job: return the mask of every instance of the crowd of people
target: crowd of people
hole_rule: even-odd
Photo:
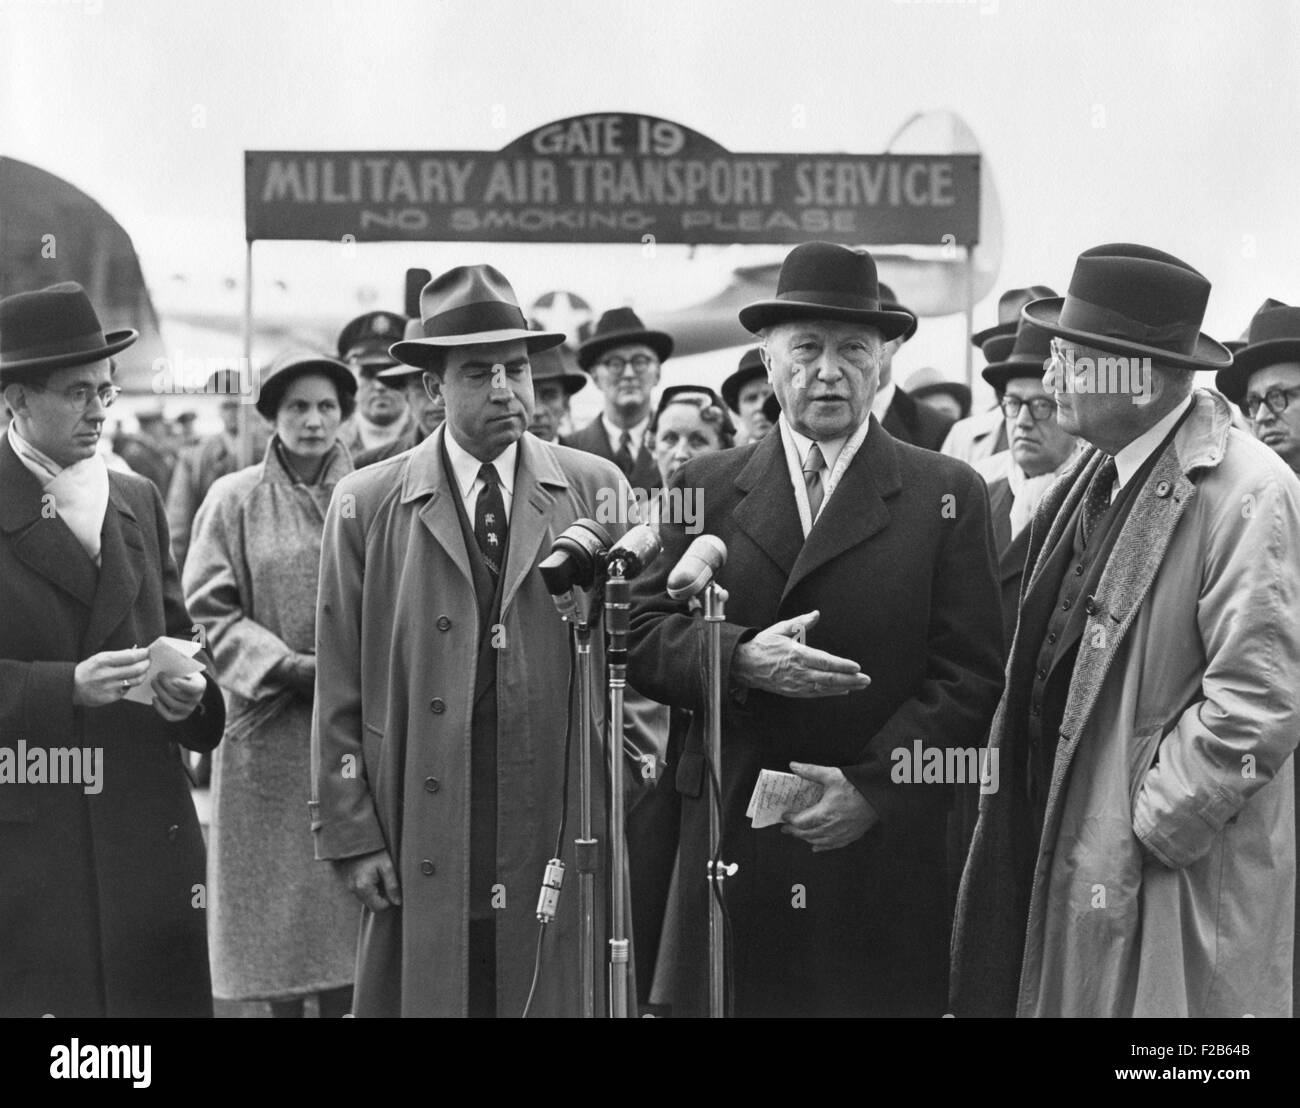
[[[10,421],[0,445],[0,1014],[207,1015],[216,999],[269,1002],[271,1015],[409,1016],[579,1015],[582,1001],[577,881],[539,933],[536,893],[553,856],[580,870],[573,837],[579,766],[570,634],[537,567],[568,527],[595,519],[613,542],[647,519],[663,551],[633,582],[625,720],[607,729],[602,696],[589,707],[608,759],[625,758],[626,826],[609,827],[610,796],[596,789],[597,836],[628,858],[633,1007],[643,1015],[708,1015],[709,803],[716,779],[727,908],[728,1011],[739,1016],[1290,1016],[1294,989],[1296,747],[1300,717],[1300,309],[1269,300],[1234,344],[1201,333],[1211,282],[1181,259],[1144,245],[1107,244],[1080,255],[1064,297],[1043,284],[1004,291],[995,325],[973,336],[996,405],[972,414],[970,389],[930,372],[896,383],[892,360],[920,322],[879,278],[869,251],[812,241],[789,252],[772,293],[739,312],[754,341],[721,386],[658,384],[674,340],[621,306],[580,337],[548,331],[527,319],[506,276],[488,264],[453,268],[425,285],[416,318],[372,310],[343,326],[335,351],[286,350],[259,377],[250,445],[239,442],[242,381],[225,372],[208,383],[225,428],[206,440],[148,408],[109,451],[101,440],[130,331],[104,332],[84,290],[69,283],[0,299],[0,386]],[[708,760],[705,640],[695,607],[668,594],[669,575],[700,533],[723,540],[722,765]],[[793,773],[815,791],[774,826],[753,828],[746,810],[762,771]],[[162,635],[194,641],[199,672],[160,671],[152,646]],[[206,848],[188,791],[210,758],[211,816]],[[588,387],[602,400],[596,419],[575,428],[569,401]],[[590,968],[605,995],[604,939]],[[613,906],[597,899],[602,937]]]

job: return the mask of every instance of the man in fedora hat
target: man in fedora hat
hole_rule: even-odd
[[[353,459],[354,467],[359,469],[402,453],[417,446],[441,424],[445,417],[445,403],[436,385],[427,389],[424,379],[424,370],[397,362],[379,371],[376,376],[388,390],[399,389],[403,392],[410,417],[410,424],[400,436],[392,441],[360,452]],[[420,318],[406,320],[403,337],[407,341],[422,338],[424,334]]]
[[[178,748],[208,750],[220,742],[224,705],[205,652],[197,656],[207,671],[180,676],[150,673],[150,644],[163,635],[190,639],[193,629],[170,552],[163,506],[155,486],[139,476],[108,471],[97,449],[108,407],[116,400],[112,357],[136,340],[133,329],[105,333],[82,286],[66,283],[0,300],[0,391],[15,416],[0,445],[0,739],[0,1016],[195,1016],[212,1015],[203,897],[204,847]]]
[[[728,407],[738,418],[738,422],[744,436],[743,442],[758,442],[771,430],[772,425],[764,411],[764,403],[772,394],[772,388],[767,376],[767,370],[758,347],[752,347],[745,351],[741,358],[737,369],[723,381],[720,392]]]
[[[365,313],[350,321],[340,333],[337,345],[339,358],[350,366],[358,377],[357,409],[339,437],[353,455],[390,445],[411,431],[412,421],[401,386],[401,375],[395,380],[383,372],[399,365],[389,348],[402,337],[407,321],[405,317],[391,311],[377,310]]]
[[[924,367],[912,373],[908,378],[906,392],[919,403],[930,405],[955,422],[968,416],[971,404],[971,390],[964,384],[948,380],[935,367]]]
[[[901,333],[883,343],[880,379],[871,410],[885,430],[901,441],[938,451],[954,421],[933,407],[923,405],[892,380],[892,358],[917,331],[917,319],[898,301],[890,286],[880,283],[881,309],[907,315],[913,321]]]
[[[659,382],[661,366],[670,356],[674,345],[669,334],[647,329],[631,308],[616,308],[603,313],[590,336],[578,347],[578,365],[589,374],[604,396],[603,414],[565,440],[566,445],[612,460],[628,479],[632,487],[651,495],[660,487],[657,468],[645,444],[645,435],[653,410],[652,395]]]
[[[532,360],[532,373],[535,404],[529,432],[544,441],[553,443],[561,440],[562,429],[568,426],[571,397],[584,387],[589,379],[585,374],[570,370],[563,347],[555,347],[539,352]]]
[[[1229,351],[1199,332],[1211,284],[1187,263],[1150,247],[1111,243],[1080,255],[1066,296],[1032,302],[1021,314],[1051,333],[1054,358],[1045,375],[1063,428],[1091,444],[1044,496],[1033,519],[1017,632],[989,747],[998,753],[1003,787],[984,797],[961,889],[954,946],[953,1005],[957,1015],[1283,1017],[1291,1012],[1295,847],[1292,752],[1300,735],[1300,627],[1294,615],[1300,598],[1300,488],[1274,453],[1233,426],[1228,404],[1218,393],[1193,389],[1193,371],[1228,367]]]
[[[1234,352],[1233,364],[1217,373],[1215,386],[1231,401],[1239,405],[1257,438],[1276,453],[1294,473],[1300,474],[1300,309],[1271,300],[1253,317],[1246,339]]]
[[[539,440],[525,432],[534,403],[530,357],[565,340],[563,334],[530,330],[506,277],[489,265],[456,267],[431,281],[421,293],[422,337],[395,343],[393,357],[424,372],[425,385],[445,398],[446,420],[416,448],[345,477],[338,485],[325,523],[318,608],[313,821],[318,858],[332,860],[363,904],[354,1008],[358,1016],[437,1015],[521,1015],[529,994],[538,939],[534,905],[561,821],[563,797],[577,797],[578,757],[566,758],[569,665],[568,632],[537,569],[557,536],[580,518],[602,519],[615,540],[637,519],[629,487],[613,463]],[[573,1015],[580,1011],[576,894],[568,888],[542,937],[540,970],[531,1015]],[[561,854],[573,872],[572,841],[564,839]]]
[[[1001,632],[984,484],[968,466],[892,438],[871,413],[885,343],[907,332],[912,316],[883,308],[871,255],[816,241],[793,249],[782,266],[776,296],[742,308],[739,321],[757,336],[781,410],[776,429],[759,443],[697,458],[681,468],[673,482],[701,492],[704,531],[723,539],[729,555],[717,578],[729,594],[722,631],[722,859],[740,867],[725,883],[732,938],[730,953],[737,1015],[940,1015],[944,1010],[950,918],[945,846],[949,788],[894,769],[901,751],[979,746],[1001,689]],[[675,779],[682,796],[681,971],[673,1010],[699,1014],[706,1005],[703,935],[707,934],[707,773],[703,751],[702,639],[686,605],[665,595],[666,577],[692,540],[680,524],[663,525],[663,555],[634,591],[630,677],[645,694],[696,714]],[[761,768],[796,774],[822,789],[821,800],[776,826],[754,831],[744,815]]]
[[[942,452],[973,464],[984,458],[1006,451],[1009,445],[1006,434],[1006,427],[1000,407],[995,406],[960,420],[952,426],[941,448]],[[971,342],[983,355],[986,363],[991,364],[1005,360],[1013,346],[1017,332],[1021,308],[1034,300],[1057,295],[1050,287],[1033,285],[1025,288],[1011,288],[1002,293],[997,306],[998,323],[971,335]]]

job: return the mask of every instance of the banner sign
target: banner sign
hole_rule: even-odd
[[[609,113],[577,116],[536,128],[495,153],[479,151],[246,151],[246,235],[249,240],[425,241],[731,244],[791,244],[817,239],[853,244],[972,245],[978,241],[979,155],[731,153],[705,136],[674,122],[642,115]]]

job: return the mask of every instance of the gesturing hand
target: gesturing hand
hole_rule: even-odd
[[[811,698],[843,695],[866,688],[871,679],[860,671],[859,663],[806,646],[803,641],[806,631],[819,620],[819,611],[814,611],[778,623],[760,632],[751,640],[737,646],[731,670],[734,683],[790,697]]]
[[[879,819],[874,809],[838,768],[791,762],[790,769],[800,777],[824,786],[823,796],[815,805],[786,819],[781,831],[810,844],[814,853],[842,848],[862,837]]]
[[[392,906],[401,904],[401,894],[394,865],[387,850],[382,849],[371,853],[335,861],[334,866],[351,893],[363,902],[367,908],[375,912],[380,912]]]

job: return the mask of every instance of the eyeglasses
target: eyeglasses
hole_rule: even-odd
[[[96,397],[104,408],[111,407],[123,391],[120,387],[107,385],[96,388],[87,384],[83,384],[68,387],[58,392],[63,397],[67,403],[80,410],[86,410],[90,405],[91,398]],[[42,391],[49,391],[40,386],[35,386]]]
[[[1033,421],[1043,421],[1052,417],[1057,409],[1056,401],[1048,397],[1037,397],[1027,400],[1011,395],[1006,395],[999,402],[1002,411],[1008,419],[1017,419],[1023,407],[1028,405]]]
[[[600,363],[614,375],[621,375],[629,364],[637,374],[643,374],[655,364],[655,359],[645,355],[637,355],[628,360],[621,357],[613,357],[605,359]]]
[[[1268,390],[1262,397],[1257,394],[1246,394],[1240,406],[1246,417],[1253,420],[1257,418],[1260,405],[1264,403],[1273,414],[1280,414],[1287,409],[1292,396],[1300,395],[1300,386],[1288,388],[1276,388]]]

